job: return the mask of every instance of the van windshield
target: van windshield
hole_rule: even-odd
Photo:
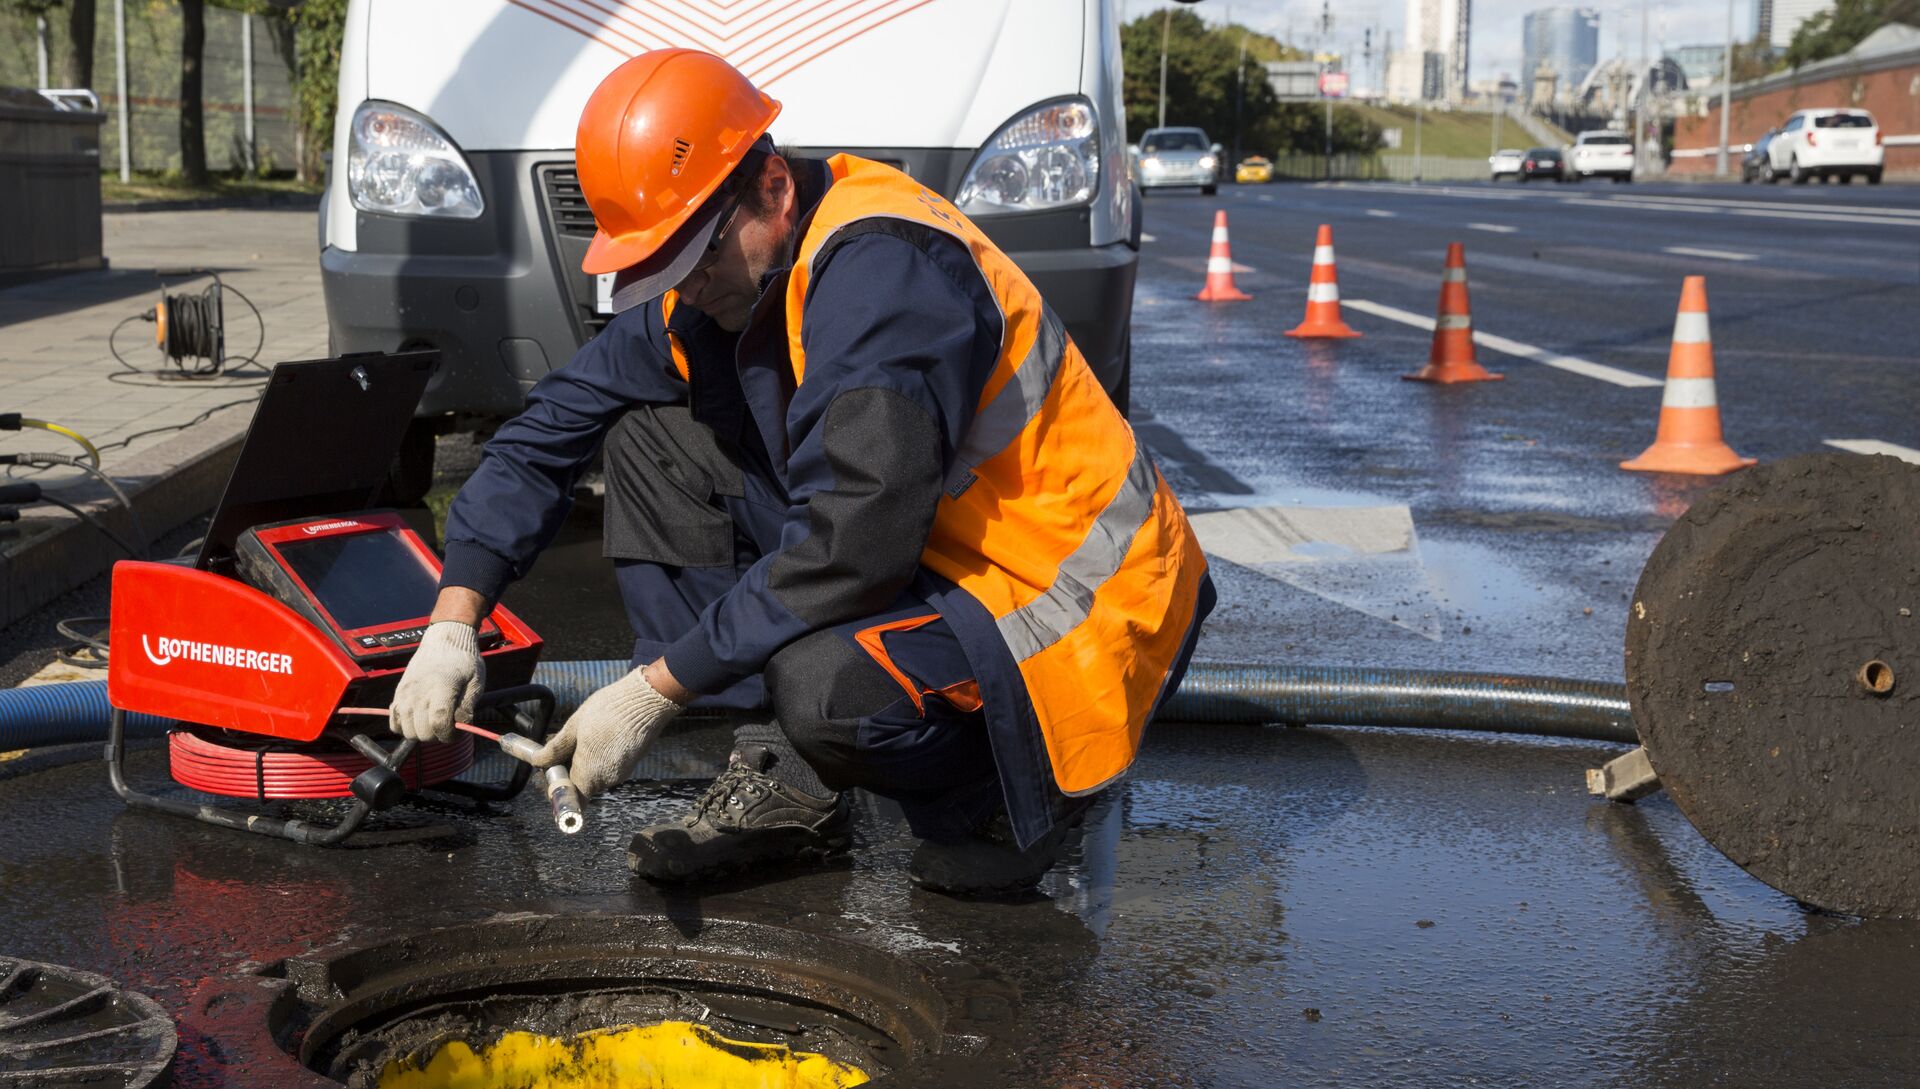
[[[1145,138],[1141,146],[1142,152],[1199,151],[1209,150],[1203,133],[1194,131],[1156,133]]]
[[[1863,128],[1872,127],[1874,123],[1870,115],[1855,113],[1845,113],[1823,116],[1814,118],[1813,123],[1816,128]]]

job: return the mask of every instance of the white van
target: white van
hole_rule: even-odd
[[[428,389],[408,456],[430,458],[433,431],[486,425],[518,412],[532,383],[567,360],[609,320],[609,292],[579,268],[595,225],[574,178],[573,146],[578,115],[591,91],[610,69],[637,53],[668,46],[699,47],[723,56],[785,105],[771,136],[803,157],[847,151],[895,165],[952,200],[1029,273],[1120,405],[1127,397],[1129,323],[1139,244],[1139,201],[1127,174],[1118,14],[1112,0],[351,0],[343,44],[332,168],[321,214],[321,264],[332,345],[339,352],[434,346],[444,358]]]

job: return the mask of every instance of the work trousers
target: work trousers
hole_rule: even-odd
[[[941,841],[956,841],[985,822],[1003,802],[973,671],[951,629],[932,607],[909,592],[880,613],[813,632],[778,651],[762,673],[702,699],[696,705],[772,714],[779,731],[754,730],[752,739],[776,748],[774,774],[802,759],[814,775],[785,777],[803,790],[817,782],[832,790],[862,788],[900,803],[916,836]],[[639,406],[612,427],[605,448],[606,500],[604,540],[636,638],[633,663],[650,662],[695,624],[705,607],[730,589],[753,563],[777,546],[788,509],[779,482],[680,406]]]

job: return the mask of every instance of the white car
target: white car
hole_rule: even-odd
[[[1792,114],[1768,145],[1767,153],[1772,177],[1786,176],[1796,184],[1805,184],[1811,177],[1819,176],[1824,182],[1832,176],[1847,184],[1855,175],[1864,176],[1871,185],[1881,183],[1884,155],[1881,132],[1870,112],[1858,109],[1820,108],[1799,110]]]
[[[1212,195],[1218,190],[1220,147],[1211,143],[1203,129],[1188,127],[1147,129],[1138,145],[1137,176],[1141,189],[1199,186],[1204,195]]]
[[[1495,152],[1489,159],[1491,180],[1497,181],[1504,176],[1518,177],[1521,171],[1525,153],[1516,149],[1502,149]]]
[[[1566,158],[1565,174],[1569,181],[1578,181],[1588,177],[1610,177],[1617,183],[1631,182],[1634,166],[1634,155],[1630,136],[1625,133],[1609,130],[1597,130],[1579,133]]]

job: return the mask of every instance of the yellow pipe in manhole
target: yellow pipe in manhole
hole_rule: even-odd
[[[387,1063],[377,1083],[378,1089],[844,1089],[869,1082],[867,1073],[815,1053],[797,1052],[783,1045],[731,1040],[693,1022],[676,1021],[636,1027],[630,1026],[591,1031],[570,1041],[526,1032],[509,1032],[477,1052],[462,1040],[445,1044],[422,1066],[408,1060]]]

